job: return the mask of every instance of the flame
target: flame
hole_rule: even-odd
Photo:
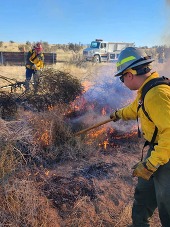
[[[83,108],[84,110],[87,102],[85,98],[83,97],[85,96],[77,96],[75,100],[70,104],[70,108],[69,112],[78,111],[82,110]]]
[[[30,121],[34,126],[34,124],[37,125],[38,131],[35,132],[34,137],[34,144],[41,144],[42,146],[46,146],[50,145],[51,141],[51,137],[50,132],[51,121],[49,120],[42,119],[38,120],[40,119],[35,115],[32,115],[30,119]]]
[[[103,143],[104,149],[106,150],[107,149],[107,145],[109,145],[108,139],[107,141],[106,139]]]
[[[40,138],[39,136],[38,141],[41,141],[42,144],[48,146],[50,143],[50,136],[48,130],[45,130],[41,136],[40,134]]]
[[[86,81],[82,82],[82,84],[84,88],[84,92],[85,92],[90,89],[93,85],[93,83],[89,81]]]
[[[49,111],[50,111],[54,110],[54,106],[52,105],[48,105],[48,107],[47,107]]]
[[[101,142],[99,142],[99,146],[103,148],[105,150],[107,150],[108,147],[120,147],[124,142],[124,140],[127,140],[131,138],[136,137],[137,139],[137,129],[136,125],[134,126],[132,126],[132,128],[130,132],[124,132],[124,133],[120,131],[120,132],[114,129],[115,128],[106,127],[108,126],[103,126],[99,129],[94,130],[93,132],[89,132],[88,135],[89,139],[88,140],[88,144],[90,144],[94,142],[94,139],[98,138],[100,140],[104,140]]]
[[[91,133],[90,132],[90,136],[93,138],[96,138],[106,132],[107,128],[103,127],[99,129],[94,131]]]
[[[105,116],[107,114],[106,109],[104,106],[102,109],[102,116]]]
[[[50,172],[49,170],[46,170],[45,173],[46,176],[48,176]]]

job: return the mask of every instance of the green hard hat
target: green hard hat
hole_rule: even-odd
[[[121,51],[121,52],[118,58],[118,60],[116,64],[117,68],[117,71],[114,76],[118,76],[122,75],[123,72],[128,69],[132,69],[133,68],[141,65],[148,64],[154,61],[154,59],[153,59],[149,56],[142,50],[134,47],[128,47]]]

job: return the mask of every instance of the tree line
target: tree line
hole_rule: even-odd
[[[84,45],[80,43],[79,44],[75,43],[61,44],[53,44],[51,45],[47,42],[41,42],[43,47],[44,52],[55,52],[60,49],[66,52],[69,51],[74,51],[72,52],[76,53],[83,49],[84,47]],[[27,40],[25,44],[19,44],[18,46],[18,50],[22,52],[25,51],[27,52],[28,51],[34,46],[35,42],[32,43],[28,41]],[[3,45],[3,41],[0,41],[0,47],[4,46]],[[10,43],[15,43],[15,42],[11,40]]]
[[[58,50],[63,50],[64,52],[71,51],[75,53],[77,53],[86,47],[84,45],[80,43],[76,44],[78,43],[59,44],[53,44],[51,45],[47,42],[43,42],[43,41],[41,42],[44,50],[44,52],[49,53],[49,52],[53,53],[57,51]],[[164,45],[157,45],[152,47],[144,46],[140,47],[140,48],[145,50],[148,55],[150,55],[155,58],[158,59],[162,58],[162,59],[166,58],[170,58],[170,46]],[[34,46],[35,42],[32,43],[28,41],[27,40],[25,44],[19,44],[18,47],[18,51],[23,52],[23,51],[26,52],[28,51]],[[0,41],[0,47],[4,46],[3,45],[3,41]],[[15,42],[11,40],[10,43],[15,43]]]

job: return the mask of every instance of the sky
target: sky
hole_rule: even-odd
[[[0,0],[0,41],[6,42],[13,41],[19,43],[43,41],[52,44],[62,44],[75,43],[88,44],[97,38],[112,42],[133,42],[137,46],[147,46],[149,47],[157,45],[170,45],[170,0],[143,0],[139,1],[135,0],[35,0]]]

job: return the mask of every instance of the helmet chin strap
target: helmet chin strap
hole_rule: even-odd
[[[137,68],[127,69],[122,73],[124,74],[128,72],[132,73],[134,75],[141,75],[146,74],[151,71],[152,67],[149,65],[143,68]]]
[[[142,75],[146,74],[151,71],[152,68],[149,66],[147,66],[147,67],[139,69],[135,69],[137,73],[137,75]]]

